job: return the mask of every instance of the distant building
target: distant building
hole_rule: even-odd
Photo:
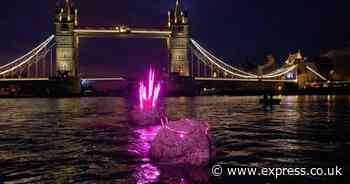
[[[261,75],[272,72],[272,71],[276,70],[277,66],[276,68],[276,62],[275,57],[271,54],[265,56],[265,60],[263,65],[259,65],[257,70],[258,75]]]
[[[350,67],[350,48],[344,48],[342,49],[338,49],[332,50],[326,53],[321,55],[319,62],[324,66],[322,67],[329,67],[328,75],[333,79],[336,80],[350,80],[350,71],[349,73]]]

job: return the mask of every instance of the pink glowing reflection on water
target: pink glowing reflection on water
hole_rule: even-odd
[[[134,132],[137,137],[135,142],[129,147],[128,151],[137,155],[145,159],[145,161],[148,161],[149,153],[151,146],[152,141],[154,140],[158,133],[161,128],[161,126],[153,126],[145,128],[134,130]]]
[[[146,85],[144,81],[140,81],[139,86],[139,97],[140,109],[142,110],[145,108],[154,108],[158,99],[160,91],[160,82],[157,82],[157,84],[155,84],[155,72],[151,67],[150,69],[148,79],[148,84],[147,88]]]
[[[135,177],[136,181],[137,184],[141,184],[154,183],[158,181],[160,175],[160,171],[158,167],[155,165],[151,163],[150,154],[150,150],[152,141],[154,140],[158,133],[161,128],[161,126],[157,125],[159,126],[153,126],[145,127],[138,129],[134,130],[135,140],[128,148],[128,151],[133,155],[137,156],[141,159],[142,163],[135,168],[135,171],[133,175]]]
[[[145,184],[158,182],[157,181],[160,175],[160,172],[158,168],[152,164],[148,163],[141,165],[140,167],[136,168],[135,178],[137,179],[137,184]]]

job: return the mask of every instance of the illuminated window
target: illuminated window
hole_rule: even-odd
[[[184,56],[182,55],[177,55],[176,58],[177,61],[183,61],[184,60]]]

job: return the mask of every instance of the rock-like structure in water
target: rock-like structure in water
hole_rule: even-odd
[[[184,119],[179,121],[170,122],[161,128],[151,145],[151,156],[153,160],[160,163],[169,164],[189,165],[194,166],[204,166],[208,164],[211,158],[214,154],[214,145],[211,136],[209,132],[209,125],[204,122],[195,121],[195,120]]]

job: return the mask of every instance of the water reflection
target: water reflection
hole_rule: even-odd
[[[151,143],[154,139],[158,132],[161,126],[159,125],[157,126],[151,126],[146,128],[134,130],[136,137],[135,141],[130,146],[128,150],[129,152],[134,153],[141,157],[143,158],[141,159],[148,159],[149,157],[149,153],[151,145]]]
[[[153,183],[158,181],[158,177],[160,176],[160,172],[158,168],[156,166],[149,163],[145,163],[147,164],[143,164],[136,168],[134,176],[136,178],[137,184],[144,184]]]
[[[148,151],[152,140],[159,127],[156,122],[139,123],[137,118],[133,118],[136,112],[132,110],[134,106],[129,99],[119,98],[74,98],[70,99],[0,99],[0,171],[5,182],[16,183],[123,183],[150,183],[154,182],[165,183],[210,183],[219,179],[211,178],[207,168],[184,168],[157,164],[150,161]],[[229,164],[235,167],[245,166],[274,167],[332,167],[336,165],[346,168],[350,167],[349,157],[350,153],[350,96],[290,96],[282,98],[282,104],[267,112],[259,103],[259,97],[215,97],[169,98],[162,100],[171,120],[186,117],[210,122],[216,145],[217,156],[212,162]],[[329,178],[302,178],[306,184],[310,180],[318,183],[332,183]]]
[[[140,164],[135,170],[134,177],[135,177],[138,184],[143,184],[156,182],[157,181],[160,174],[159,168],[151,163],[150,154],[151,143],[154,139],[161,127],[161,126],[157,125],[159,126],[151,126],[141,129],[134,130],[135,135],[135,139],[134,139],[132,144],[129,146],[128,151],[133,154],[136,154],[141,160]]]

